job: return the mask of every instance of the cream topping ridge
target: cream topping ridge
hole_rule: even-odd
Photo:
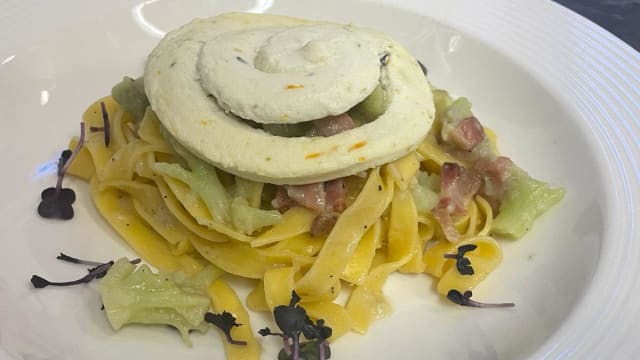
[[[144,75],[145,91],[152,107],[165,129],[181,144],[195,155],[226,171],[252,180],[277,184],[303,184],[333,179],[353,174],[395,160],[415,149],[430,128],[435,112],[430,87],[415,59],[397,42],[383,33],[350,25],[341,25],[267,14],[229,13],[206,19],[199,19],[167,34],[149,56]],[[283,137],[273,135],[243,120],[251,120],[257,123],[296,123],[344,113],[367,97],[376,88],[381,88],[385,95],[386,105],[384,113],[374,120],[351,130],[325,137]]]

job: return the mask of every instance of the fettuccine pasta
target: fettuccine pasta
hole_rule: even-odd
[[[306,309],[313,318],[323,318],[334,330],[333,341],[349,330],[365,333],[373,321],[388,314],[391,310],[382,292],[387,277],[394,272],[431,274],[438,282],[438,291],[443,294],[452,288],[462,292],[472,289],[498,266],[502,256],[500,245],[490,236],[493,213],[490,204],[479,195],[474,198],[465,214],[456,218],[455,227],[464,239],[458,243],[448,242],[431,213],[418,212],[412,191],[419,173],[452,160],[427,137],[417,151],[389,164],[368,171],[366,180],[354,201],[340,217],[329,234],[314,237],[308,234],[315,214],[306,208],[296,206],[285,212],[279,222],[250,235],[234,229],[232,224],[217,222],[205,203],[190,186],[158,168],[159,163],[185,166],[186,161],[180,157],[163,135],[156,115],[148,109],[132,135],[126,135],[136,124],[110,96],[93,104],[83,115],[87,126],[100,126],[103,120],[99,110],[100,102],[106,103],[112,123],[113,142],[107,147],[100,132],[89,133],[83,151],[68,171],[91,182],[93,199],[100,213],[142,258],[159,269],[192,273],[211,263],[229,274],[255,280],[255,287],[247,299],[247,306],[254,311],[271,311],[275,306],[288,303],[292,289],[298,292]],[[466,244],[478,245],[477,250],[467,255],[476,270],[474,276],[463,276],[456,271],[454,261],[442,255],[455,253],[458,247]],[[248,188],[247,202],[258,209],[266,186],[227,174],[217,176],[234,179],[224,188],[239,187]],[[343,281],[356,286],[346,304],[334,303]],[[208,171],[223,172],[212,167]],[[221,282],[215,287],[226,288]]]

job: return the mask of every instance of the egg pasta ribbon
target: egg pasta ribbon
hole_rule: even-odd
[[[161,271],[195,273],[210,264],[229,274],[251,280],[253,288],[246,297],[246,305],[251,311],[272,312],[277,305],[289,304],[293,290],[301,296],[300,303],[312,319],[323,319],[333,329],[332,342],[349,331],[365,334],[374,321],[390,314],[391,308],[383,292],[385,283],[392,273],[429,274],[437,281],[437,292],[445,296],[451,289],[463,293],[474,288],[497,268],[502,259],[502,249],[492,236],[495,219],[499,211],[484,194],[473,196],[463,212],[452,216],[453,224],[461,239],[456,245],[448,241],[432,211],[439,201],[442,165],[448,162],[470,165],[447,151],[438,138],[446,112],[452,101],[445,92],[435,90],[436,119],[430,132],[414,151],[396,160],[346,179],[345,183],[363,185],[348,195],[346,208],[328,233],[312,236],[310,231],[319,213],[296,204],[281,214],[268,206],[273,194],[273,185],[232,175],[197,158],[168,137],[155,113],[149,108],[137,120],[110,97],[101,98],[84,112],[83,121],[95,130],[88,134],[84,145],[68,172],[89,181],[93,201],[102,216],[136,253]],[[218,279],[208,288],[211,302],[216,312],[229,311],[244,325],[234,330],[234,336],[248,342],[246,347],[224,343],[227,359],[258,359],[261,349],[250,326],[249,315],[234,290],[225,281]],[[451,256],[467,245],[474,249],[463,253],[474,273],[462,274]],[[101,103],[105,106],[111,122],[111,143],[107,146],[104,139]],[[344,284],[354,287],[344,305],[338,300]],[[494,133],[486,129],[492,151],[497,155]],[[513,221],[513,213],[501,224],[501,231]],[[78,141],[74,137],[69,144],[72,149]]]
[[[256,339],[250,323],[249,315],[238,296],[231,286],[221,279],[217,279],[208,287],[208,294],[215,312],[220,313],[226,311],[232,314],[236,318],[236,322],[242,325],[234,329],[234,335],[237,339],[248,342],[245,346],[240,346],[231,344],[224,340],[224,336],[222,336],[225,349],[226,356],[228,360],[255,360],[260,359],[261,347],[259,343]]]

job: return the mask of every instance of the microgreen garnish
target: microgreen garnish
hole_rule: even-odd
[[[472,291],[465,291],[464,294],[457,290],[453,289],[447,293],[447,298],[452,302],[459,305],[464,306],[482,308],[502,308],[513,307],[516,305],[513,303],[482,303],[471,299],[472,295]]]
[[[273,312],[276,323],[282,332],[273,332],[267,327],[259,330],[259,334],[263,336],[280,336],[283,340],[283,347],[278,356],[278,360],[324,360],[330,358],[330,351],[329,344],[327,340],[332,334],[332,329],[324,324],[324,319],[319,319],[315,324],[308,316],[305,309],[298,305],[300,298],[295,291],[292,291],[291,299],[289,304],[276,306]],[[311,341],[300,343],[300,335]]]
[[[56,259],[72,263],[85,265],[94,266],[99,266],[103,264],[104,263],[93,261],[91,261],[79,259],[70,256],[63,253],[60,253],[56,258]]]
[[[100,103],[103,120],[104,140],[105,146],[108,147],[110,142],[110,123],[108,113],[105,106],[104,101]]]
[[[66,188],[62,188],[62,184],[64,176],[68,168],[83,146],[85,137],[85,128],[84,123],[81,123],[80,137],[73,151],[66,150],[62,152],[58,161],[57,174],[57,180],[56,187],[50,187],[41,192],[41,201],[38,207],[38,214],[45,218],[67,220],[73,218],[74,214],[72,205],[76,198],[75,193],[72,189]]]
[[[234,327],[238,327],[242,325],[237,323],[235,317],[230,313],[224,310],[223,313],[219,314],[208,312],[205,315],[204,320],[214,325],[220,329],[225,335],[227,342],[236,345],[247,345],[247,341],[234,340],[231,335],[231,329]]]
[[[418,63],[424,75],[427,76],[428,72],[427,68],[426,67],[420,60],[416,60]]]
[[[92,261],[78,259],[67,255],[61,252],[56,258],[63,261],[79,264],[93,266],[92,268],[88,269],[88,274],[76,280],[64,282],[52,282],[38,275],[32,275],[31,282],[34,287],[39,289],[49,286],[69,286],[87,283],[95,279],[103,278],[114,263],[114,261],[103,263]],[[141,259],[135,259],[130,261],[132,264],[136,264],[140,263]]]
[[[471,266],[471,262],[468,258],[464,256],[467,252],[475,250],[478,246],[474,244],[469,244],[458,247],[458,254],[444,254],[444,257],[448,259],[456,259],[456,267],[459,273],[463,275],[472,275],[475,273],[473,267]]]
[[[381,65],[385,66],[389,63],[390,53],[387,52],[386,51],[380,59],[380,61]]]
[[[100,103],[103,120],[103,125],[102,127],[92,126],[89,127],[89,131],[92,132],[103,132],[104,134],[104,143],[106,147],[108,147],[110,143],[110,122],[107,110],[105,105],[103,101]]]
[[[104,276],[104,275],[115,262],[111,261],[91,269],[88,274],[81,278],[76,280],[64,282],[52,282],[45,279],[37,275],[33,275],[31,279],[32,285],[36,288],[43,288],[47,286],[69,286],[87,283],[97,278]]]

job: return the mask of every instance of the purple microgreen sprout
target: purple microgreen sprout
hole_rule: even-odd
[[[464,294],[457,290],[453,289],[447,293],[447,298],[452,302],[459,305],[464,306],[480,308],[506,308],[513,307],[516,305],[513,303],[484,303],[476,301],[471,299],[472,295],[472,291],[465,291]]]
[[[227,342],[231,344],[238,345],[247,345],[247,341],[235,340],[231,337],[231,329],[234,327],[238,327],[242,325],[236,322],[237,319],[230,313],[224,310],[221,314],[217,314],[209,312],[206,313],[204,318],[206,322],[208,322],[214,325],[220,329],[225,335]]]
[[[52,282],[45,279],[37,275],[32,275],[31,282],[34,287],[38,289],[43,288],[49,286],[69,286],[87,283],[97,278],[103,277],[113,264],[115,262],[111,261],[91,269],[88,274],[81,278],[76,280],[64,282]]]
[[[76,280],[64,282],[51,282],[38,275],[32,275],[31,282],[34,287],[38,289],[50,286],[69,286],[87,283],[95,279],[103,278],[114,263],[114,261],[109,261],[105,263],[78,259],[67,255],[61,252],[56,258],[60,260],[77,264],[93,266],[92,268],[88,269],[88,274],[81,278]],[[135,264],[139,264],[142,259],[134,259],[129,262]]]
[[[280,336],[283,341],[283,347],[277,359],[285,359],[298,360],[302,358],[307,359],[327,360],[330,356],[330,351],[329,344],[327,340],[332,334],[332,329],[324,324],[324,320],[320,319],[314,324],[308,316],[305,309],[299,306],[300,298],[295,291],[292,291],[291,299],[289,304],[276,306],[273,312],[276,323],[282,332],[273,332],[267,327],[259,330],[259,334],[263,336]],[[301,333],[306,339],[311,341],[300,343],[300,337]]]
[[[110,143],[110,123],[108,113],[105,106],[104,102],[101,102],[100,104],[103,121],[103,126],[101,127],[92,126],[88,129],[92,132],[104,132],[104,143],[106,147],[108,147]]]
[[[444,257],[448,259],[452,259],[456,260],[456,267],[458,271],[461,275],[472,275],[475,273],[473,267],[471,266],[471,262],[468,258],[464,256],[467,252],[475,250],[478,246],[474,244],[469,244],[458,247],[458,254],[444,254]]]
[[[85,138],[85,124],[81,123],[80,137],[73,151],[66,150],[62,152],[58,162],[57,177],[56,187],[50,187],[44,190],[41,194],[41,201],[38,207],[38,211],[39,215],[45,218],[67,220],[73,218],[74,214],[72,206],[76,198],[75,193],[72,189],[66,188],[62,188],[62,183],[65,175],[68,168],[82,148]]]
[[[77,264],[87,265],[95,267],[102,265],[104,263],[79,259],[70,256],[63,253],[60,253],[56,258],[56,259],[72,263]]]

